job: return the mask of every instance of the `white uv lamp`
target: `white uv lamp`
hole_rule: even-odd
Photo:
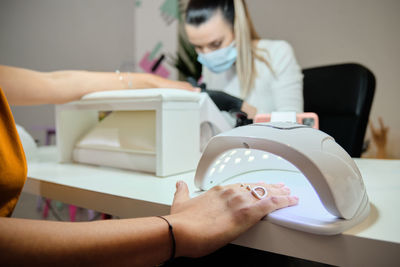
[[[207,190],[216,185],[239,183],[250,183],[262,181],[269,183],[284,182],[291,190],[292,194],[299,197],[299,204],[294,206],[274,211],[263,219],[289,228],[316,234],[329,235],[338,234],[361,222],[368,216],[370,207],[364,184],[360,173],[354,162],[344,149],[337,144],[332,137],[323,132],[307,126],[294,123],[278,122],[255,124],[236,128],[213,137],[208,144],[199,162],[195,176],[195,185],[202,190]]]

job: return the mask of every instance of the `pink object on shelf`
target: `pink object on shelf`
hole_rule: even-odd
[[[319,119],[317,114],[312,112],[306,112],[304,113],[297,113],[296,116],[297,123],[302,124],[308,125],[316,129],[319,129]],[[257,114],[254,119],[254,123],[258,123],[269,122],[271,119],[271,114]]]
[[[139,65],[145,72],[149,73],[153,73],[160,76],[166,78],[168,78],[170,74],[170,73],[164,66],[160,64],[156,69],[154,72],[152,70],[153,66],[157,63],[158,59],[159,58],[156,58],[152,60],[149,59],[150,53],[151,52],[147,52],[143,57],[139,63]]]
[[[73,205],[69,205],[69,210],[70,220],[71,222],[75,222],[76,218],[77,207]]]
[[[44,219],[45,217],[45,220],[48,216],[48,214],[50,206],[51,201],[50,199],[46,199],[45,202],[45,203],[42,215]]]

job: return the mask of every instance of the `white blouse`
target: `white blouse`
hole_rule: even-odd
[[[273,111],[288,111],[303,112],[303,75],[294,55],[292,47],[286,41],[274,40],[260,40],[257,45],[259,54],[265,57],[269,63],[273,71],[263,62],[256,59],[255,66],[257,73],[253,87],[245,100],[251,105],[257,107],[257,113],[270,113]],[[214,73],[205,67],[203,69],[203,80],[206,84],[208,89],[219,90],[240,98],[240,85],[236,71],[236,66],[234,65],[228,70],[221,73]]]

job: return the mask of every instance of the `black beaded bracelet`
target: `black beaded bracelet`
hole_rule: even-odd
[[[167,219],[162,216],[156,216],[162,219],[167,222],[169,228],[169,232],[171,236],[172,242],[172,247],[170,259],[166,262],[170,262],[175,258],[176,246],[176,242],[174,234],[172,225],[170,223]]]

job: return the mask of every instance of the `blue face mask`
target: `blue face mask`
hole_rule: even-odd
[[[237,56],[237,52],[234,41],[228,46],[205,54],[201,53],[198,53],[198,57],[197,59],[201,64],[205,66],[213,72],[218,73],[228,70],[233,64],[236,60]]]

